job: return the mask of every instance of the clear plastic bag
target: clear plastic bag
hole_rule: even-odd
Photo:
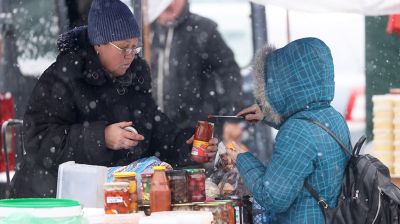
[[[268,210],[267,210],[260,205],[254,200],[253,201],[253,206],[252,210],[253,218],[253,224],[268,224],[272,223],[272,216]]]
[[[221,141],[218,146],[218,150],[215,161],[214,166],[214,171],[210,177],[213,182],[218,185],[220,191],[223,196],[235,195],[240,196],[249,195],[249,192],[246,187],[236,167],[234,160],[227,154],[225,145]]]

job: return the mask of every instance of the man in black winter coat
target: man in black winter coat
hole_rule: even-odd
[[[162,113],[158,109],[150,93],[151,83],[148,65],[138,55],[140,49],[138,45],[139,29],[135,19],[128,7],[118,0],[94,0],[89,13],[88,27],[79,27],[61,36],[58,43],[60,52],[56,61],[43,73],[32,93],[24,119],[24,142],[27,153],[12,182],[12,197],[54,197],[56,193],[56,184],[58,167],[61,163],[72,160],[78,163],[107,166],[126,165],[140,158],[155,155],[175,166],[190,164],[190,140],[185,143],[193,133],[193,129],[181,131]],[[217,139],[211,139],[208,148],[208,156],[212,157],[216,149]],[[138,133],[129,132],[123,128],[133,126]]]
[[[241,90],[242,82],[239,68],[234,59],[233,53],[222,38],[217,29],[217,24],[209,19],[190,12],[188,0],[174,0],[169,5],[151,26],[153,36],[152,40],[151,63],[153,85],[153,96],[164,113],[180,127],[185,128],[195,125],[198,120],[205,119],[207,114],[231,115],[236,114],[241,106],[242,95]]]

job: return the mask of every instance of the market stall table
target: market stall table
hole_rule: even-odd
[[[105,223],[112,224],[151,224],[155,223],[160,224],[183,224],[187,223],[196,224],[211,224],[213,220],[213,216],[211,212],[201,211],[178,211],[156,212],[151,214],[151,216],[145,216],[144,212],[133,213],[129,214],[107,215],[104,213],[104,209],[98,208],[84,208],[83,210],[84,216],[88,221],[89,224],[101,224]]]

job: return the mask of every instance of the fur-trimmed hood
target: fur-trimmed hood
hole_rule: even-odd
[[[313,110],[321,108],[328,107],[334,96],[334,72],[333,61],[329,47],[322,41],[316,38],[304,38],[292,42],[280,49],[276,49],[272,46],[268,45],[264,46],[256,55],[253,66],[256,83],[255,94],[257,100],[265,116],[265,121],[278,130],[282,123],[294,114],[306,110]]]

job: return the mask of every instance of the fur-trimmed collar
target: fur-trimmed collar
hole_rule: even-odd
[[[269,54],[273,53],[276,49],[274,46],[267,44],[256,53],[255,58],[253,62],[253,73],[256,87],[254,94],[256,98],[257,102],[261,108],[265,117],[265,121],[275,128],[279,127],[283,120],[282,116],[275,112],[271,106],[266,95],[267,94],[265,86],[266,80],[266,75],[265,71],[266,67],[266,60]]]

